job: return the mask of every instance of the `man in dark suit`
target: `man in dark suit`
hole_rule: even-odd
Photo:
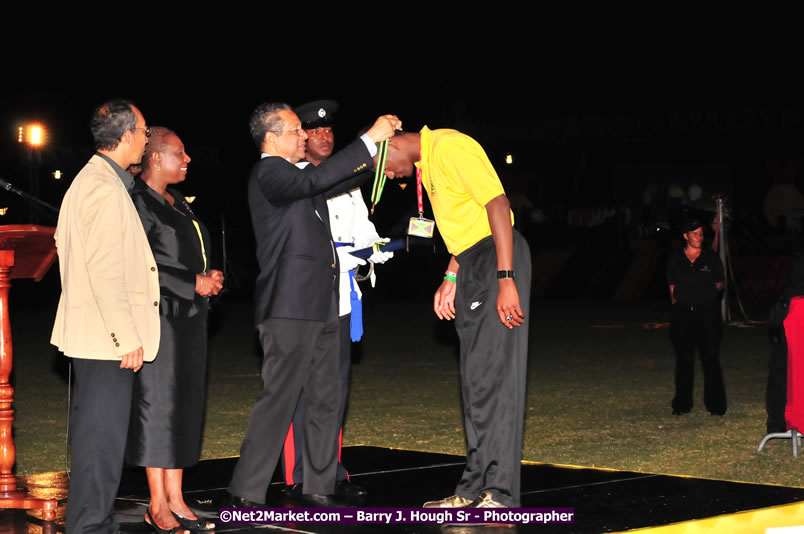
[[[341,401],[339,412],[338,457],[335,492],[335,496],[351,499],[366,495],[366,490],[350,480],[350,476],[342,460],[341,448],[348,397],[350,380],[352,343],[359,341],[363,331],[361,299],[362,295],[355,276],[356,269],[359,265],[384,263],[393,256],[393,252],[375,251],[367,261],[353,256],[350,252],[372,246],[376,243],[389,240],[380,238],[374,225],[369,219],[369,213],[359,187],[327,199],[328,219],[340,266],[339,281],[339,294],[340,346],[339,350],[340,372],[339,376]],[[331,100],[318,100],[296,107],[294,111],[301,121],[307,136],[306,153],[296,154],[301,160],[295,165],[300,168],[320,165],[334,153],[334,115],[338,108],[338,102]],[[304,438],[301,425],[306,407],[306,401],[302,393],[293,416],[293,422],[284,443],[282,458],[283,472],[287,486],[283,490],[283,494],[292,500],[303,495],[303,460]],[[372,288],[375,269],[371,268]]]
[[[334,490],[337,461],[336,436],[340,392],[336,381],[330,379],[339,374],[338,351],[339,328],[337,294],[339,269],[328,222],[326,198],[350,189],[366,178],[357,175],[371,168],[377,143],[390,137],[402,123],[393,115],[381,116],[364,135],[320,166],[302,170],[289,162],[302,149],[307,137],[298,118],[287,104],[264,104],[255,109],[250,122],[251,135],[262,151],[263,159],[253,167],[249,183],[249,204],[257,242],[257,253],[260,270],[256,284],[256,305],[255,320],[264,354],[262,369],[263,387],[251,412],[239,459],[229,486],[233,504],[245,506],[264,504],[266,492],[279,457],[285,435],[301,392],[305,391],[308,407],[303,427],[305,442],[303,454],[305,499],[311,504],[329,504]]]

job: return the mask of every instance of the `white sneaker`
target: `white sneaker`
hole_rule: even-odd
[[[426,502],[421,506],[424,508],[460,508],[465,507],[475,502],[471,500],[458,495],[454,495],[444,499]]]
[[[493,493],[489,490],[484,490],[479,494],[478,498],[473,501],[469,504],[464,506],[471,508],[506,508],[508,507],[498,502],[493,500]]]
[[[501,527],[510,528],[516,525],[512,523],[508,523],[492,521],[478,521],[478,522],[455,524],[457,523],[446,523],[450,528],[450,534],[454,532],[466,533],[473,532],[470,528],[485,527]],[[494,500],[491,490],[484,490],[479,494],[478,498],[463,507],[468,509],[473,508],[483,509],[502,508],[508,508],[508,507]],[[462,530],[455,531],[456,527]],[[481,514],[474,514],[478,516]]]

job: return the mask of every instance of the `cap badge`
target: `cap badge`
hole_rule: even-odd
[[[324,108],[320,108],[318,111],[318,115],[320,118],[324,118],[325,117],[327,113],[325,109]]]

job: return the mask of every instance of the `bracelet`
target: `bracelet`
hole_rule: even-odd
[[[512,270],[498,270],[497,273],[497,279],[505,279],[509,278],[513,279],[515,277],[514,275],[514,271]]]
[[[457,277],[457,272],[450,271],[446,270],[445,273],[446,275],[450,275],[454,277]]]
[[[445,280],[452,281],[450,282],[457,283],[457,279],[455,275],[453,274],[445,274],[443,278]]]

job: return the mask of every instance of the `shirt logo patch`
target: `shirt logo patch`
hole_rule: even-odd
[[[474,301],[470,306],[470,310],[474,310],[482,304],[482,301]]]

